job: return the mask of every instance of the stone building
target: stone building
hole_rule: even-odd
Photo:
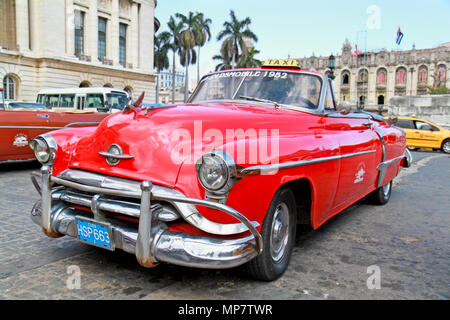
[[[371,52],[355,54],[352,46],[347,39],[343,44],[341,56],[336,56],[334,74],[336,78],[333,82],[336,99],[340,101],[350,101],[354,106],[364,104],[366,110],[379,110],[388,104],[389,100],[395,96],[411,96],[427,94],[431,88],[436,88],[443,85],[450,89],[450,41],[435,48],[417,50],[414,46],[410,51],[388,51],[384,49]],[[328,63],[329,57],[313,57],[298,59],[303,69],[316,71],[324,73],[329,71]]]
[[[153,68],[153,40],[155,29],[159,28],[159,22],[153,17],[157,0],[0,0],[0,79],[5,90],[6,98],[24,101],[35,101],[38,90],[46,88],[60,88],[94,86],[104,86],[127,90],[135,96],[139,95],[142,91],[146,92],[145,102],[153,103],[155,99],[155,81],[156,73]]]

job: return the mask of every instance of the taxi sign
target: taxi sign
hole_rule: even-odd
[[[294,59],[269,59],[263,62],[262,67],[266,67],[287,68],[291,68],[300,69],[300,66],[298,60]]]

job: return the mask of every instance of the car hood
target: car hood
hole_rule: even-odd
[[[245,140],[244,132],[251,133],[253,129],[258,136],[276,134],[280,135],[287,134],[294,135],[303,130],[302,123],[309,123],[301,119],[313,116],[302,112],[282,109],[256,103],[214,102],[209,102],[202,104],[190,104],[166,107],[155,109],[130,111],[113,115],[105,119],[91,135],[81,138],[73,152],[70,163],[70,167],[139,180],[145,180],[149,179],[153,182],[171,187],[175,186],[180,167],[183,163],[193,165],[207,150],[220,149],[228,143],[233,143],[239,139],[233,133],[242,133],[241,137]],[[120,146],[124,154],[131,155],[133,159],[123,160],[117,165],[111,166],[99,152],[106,152],[113,143]],[[233,137],[233,141],[226,141],[227,134]],[[292,121],[292,115],[298,116],[298,121]]]

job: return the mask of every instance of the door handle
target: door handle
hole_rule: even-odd
[[[49,115],[47,114],[38,114],[37,116],[41,118],[48,119],[49,117]]]

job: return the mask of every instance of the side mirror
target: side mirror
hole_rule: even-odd
[[[338,112],[344,115],[349,114],[351,110],[351,104],[347,101],[343,101],[338,104],[336,109],[337,109]]]

